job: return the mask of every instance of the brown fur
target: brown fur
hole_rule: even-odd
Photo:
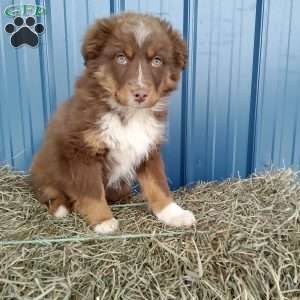
[[[169,190],[168,186],[167,179],[164,172],[164,166],[162,160],[158,151],[154,151],[151,155],[140,167],[137,171],[137,176],[143,192],[149,202],[149,206],[152,211],[156,213],[160,211],[172,201]]]
[[[129,107],[133,104],[128,100],[136,88],[136,76],[138,64],[142,66],[145,82],[145,89],[147,96],[145,103],[135,104],[150,108],[175,89],[181,71],[186,63],[187,55],[185,43],[180,36],[167,22],[151,16],[128,13],[121,15],[99,20],[88,30],[83,43],[82,50],[86,68],[76,84],[74,96],[63,104],[58,110],[49,124],[43,145],[33,160],[31,170],[33,188],[41,202],[48,205],[49,213],[54,213],[60,204],[77,211],[93,225],[113,217],[111,211],[107,204],[107,200],[115,200],[127,196],[130,191],[130,186],[122,181],[118,188],[107,187],[108,180],[107,176],[110,165],[107,159],[107,154],[110,150],[108,146],[99,139],[99,129],[95,124],[106,114],[115,110],[124,122],[130,117],[125,110],[119,110],[115,107]],[[158,211],[168,204],[171,200],[163,166],[158,149],[162,141],[158,140],[154,149],[148,160],[144,161],[137,171],[139,181],[152,209]],[[131,30],[142,20],[149,27],[153,29],[153,33],[145,41],[141,49],[137,44]],[[116,57],[121,50],[130,62],[126,67],[116,64]],[[163,65],[159,68],[154,68],[149,65],[154,56],[159,54],[163,59]],[[152,112],[158,120],[164,120],[166,116],[166,110]],[[111,98],[115,102],[114,106],[106,100]]]

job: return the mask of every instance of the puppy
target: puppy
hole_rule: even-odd
[[[97,21],[88,31],[83,42],[82,50],[85,66],[83,73],[77,81],[73,97],[61,105],[49,124],[43,144],[33,160],[31,168],[33,189],[40,201],[48,206],[49,213],[61,218],[71,210],[78,212],[99,234],[108,234],[118,229],[118,222],[113,216],[108,201],[121,198],[129,193],[132,181],[137,179],[153,213],[165,224],[173,226],[191,226],[196,222],[192,212],[183,209],[173,202],[169,189],[160,152],[160,147],[164,140],[167,111],[166,103],[168,94],[175,89],[181,71],[185,66],[187,58],[186,45],[178,32],[173,29],[169,23],[154,16],[131,13],[127,13]]]

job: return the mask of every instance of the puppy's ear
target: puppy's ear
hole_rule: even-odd
[[[173,32],[173,41],[175,56],[175,63],[182,69],[184,69],[187,63],[188,56],[187,53],[187,46],[185,41],[183,40],[178,32]]]
[[[188,56],[187,53],[187,46],[180,33],[174,29],[172,27],[170,23],[164,20],[160,20],[160,22],[162,26],[166,31],[173,45],[174,60],[176,67],[181,68],[179,69],[184,69],[186,65]]]
[[[83,44],[81,49],[82,57],[83,55],[85,66],[89,60],[92,60],[96,58],[100,55],[101,51],[105,44],[108,38],[108,37],[112,31],[112,27],[113,25],[111,19],[105,18],[106,19],[97,20],[95,24],[91,26],[91,27],[87,32],[85,36]]]

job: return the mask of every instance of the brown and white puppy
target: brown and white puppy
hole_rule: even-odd
[[[94,228],[96,232],[104,234],[114,232],[118,227],[118,222],[113,216],[107,201],[120,198],[130,193],[130,183],[137,178],[151,209],[158,219],[171,226],[190,226],[196,222],[192,212],[183,209],[174,203],[170,194],[159,149],[164,139],[165,124],[167,112],[166,97],[176,86],[181,70],[185,67],[187,56],[186,45],[180,35],[165,21],[153,16],[130,13],[120,15],[97,21],[87,32],[82,48],[86,68],[76,84],[74,96],[60,107],[49,124],[43,145],[34,158],[31,169],[33,188],[40,201],[48,206],[48,211],[58,217],[63,217],[69,210],[74,210],[83,216]]]

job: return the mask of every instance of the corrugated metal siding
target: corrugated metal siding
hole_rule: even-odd
[[[2,14],[0,20],[0,161],[9,163],[19,169],[27,169],[34,152],[38,149],[47,121],[58,105],[72,94],[74,83],[83,66],[80,54],[80,44],[85,30],[95,19],[124,10],[132,10],[160,15],[168,20],[187,37],[189,48],[189,65],[176,92],[171,96],[168,133],[169,141],[164,148],[164,156],[171,185],[175,187],[199,180],[221,179],[232,176],[246,176],[256,168],[261,169],[273,163],[277,166],[290,165],[300,168],[300,98],[300,21],[297,17],[300,12],[299,1],[261,0],[188,0],[157,0],[147,1],[129,0],[125,1],[91,0],[12,1],[1,0],[1,13],[8,4],[37,4],[46,6],[47,14],[38,19],[45,25],[46,31],[41,37],[40,47],[33,49],[28,47],[12,48],[9,42],[9,37],[3,29],[11,19]]]
[[[256,8],[255,1],[208,1],[191,1],[188,10],[189,21],[187,27],[188,38],[190,49],[190,61],[185,80],[186,93],[184,98],[186,102],[187,113],[186,142],[186,182],[193,182],[200,178],[205,180],[220,179],[237,175],[246,176],[249,114],[249,102],[251,91],[251,84],[255,18]]]
[[[272,166],[276,167],[293,166],[298,169],[300,168],[300,21],[299,17],[300,9],[300,1],[274,1],[266,1],[263,14],[263,25],[260,68],[258,102],[257,109],[256,136],[255,167],[259,170]]]

